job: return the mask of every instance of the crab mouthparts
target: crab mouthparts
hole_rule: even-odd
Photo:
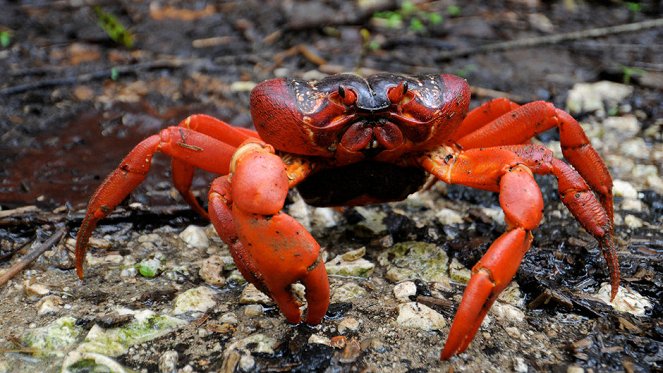
[[[396,124],[386,121],[380,121],[376,122],[366,121],[361,121],[353,124],[346,130],[341,139],[341,145],[351,151],[368,153],[367,155],[375,153],[384,150],[391,150],[403,144],[404,140],[403,134]]]

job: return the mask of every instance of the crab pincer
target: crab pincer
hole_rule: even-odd
[[[231,254],[244,277],[259,289],[272,297],[289,322],[298,323],[301,319],[298,302],[292,294],[291,285],[300,281],[305,286],[308,306],[306,323],[317,324],[322,320],[329,304],[329,285],[323,261],[319,257],[320,246],[301,224],[281,210],[288,192],[289,184],[284,162],[274,152],[272,146],[252,140],[240,147],[231,161],[231,174],[216,180],[210,190],[210,218],[220,235],[230,246]]]

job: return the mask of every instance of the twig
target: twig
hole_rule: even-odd
[[[441,62],[451,60],[455,58],[478,54],[538,46],[556,44],[568,41],[601,37],[623,33],[640,31],[653,28],[663,27],[663,18],[633,23],[607,27],[591,29],[546,36],[527,38],[478,46],[473,48],[464,48],[459,50],[447,52],[443,52],[436,56],[436,61]]]
[[[21,260],[16,263],[4,273],[0,277],[0,287],[5,284],[37,258],[59,241],[66,232],[67,228],[63,227],[58,230],[47,240],[24,256]]]

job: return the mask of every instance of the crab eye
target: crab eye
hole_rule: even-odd
[[[339,86],[338,89],[338,96],[340,97],[340,101],[345,105],[348,106],[352,105],[356,102],[357,98],[356,94],[352,89],[343,87],[344,86]]]
[[[402,81],[398,86],[392,87],[389,89],[387,95],[391,103],[397,103],[399,102],[405,98],[408,91],[408,85],[407,81]]]

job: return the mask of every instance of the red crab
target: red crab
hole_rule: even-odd
[[[543,205],[542,196],[532,174],[552,174],[557,178],[560,198],[583,227],[597,239],[610,270],[613,299],[619,286],[619,269],[613,236],[612,182],[609,172],[576,120],[550,103],[538,101],[521,106],[506,99],[494,99],[469,112],[470,90],[465,80],[452,75],[420,75],[377,74],[365,78],[350,74],[340,74],[317,81],[275,79],[262,82],[251,92],[251,112],[257,132],[235,127],[207,115],[194,115],[140,142],[93,194],[77,237],[76,264],[79,278],[89,238],[98,221],[107,215],[146,177],[154,153],[161,152],[171,156],[174,185],[194,210],[210,219],[223,240],[228,244],[235,263],[245,278],[273,298],[289,323],[301,322],[300,308],[289,288],[295,281],[305,284],[307,305],[306,323],[320,324],[329,304],[329,284],[317,241],[295,220],[281,211],[290,188],[297,187],[304,200],[315,206],[358,205],[400,200],[421,188],[430,173],[443,182],[498,192],[508,229],[490,247],[474,268],[440,358],[446,359],[467,349],[493,302],[511,281],[532,241],[532,231],[541,223]],[[202,208],[189,189],[195,167],[221,175],[210,184],[208,212]],[[571,167],[543,146],[529,143],[532,137],[555,126],[559,130],[562,150]]]

